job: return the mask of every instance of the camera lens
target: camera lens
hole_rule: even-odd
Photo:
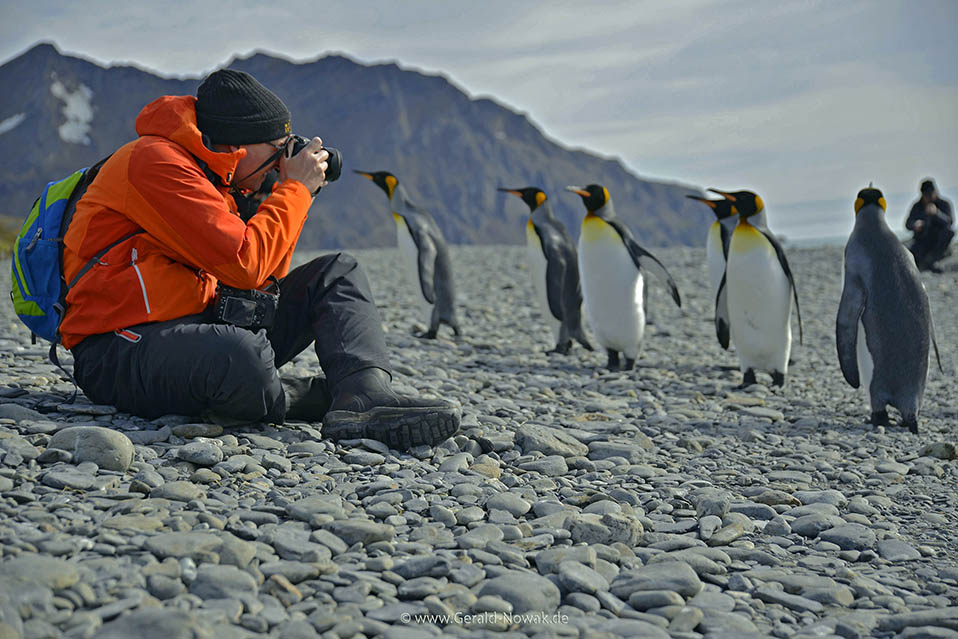
[[[342,154],[338,149],[330,147],[324,147],[330,156],[327,161],[328,167],[325,173],[327,182],[337,181],[341,175],[342,167]]]
[[[338,149],[331,147],[323,147],[329,155],[327,162],[328,166],[326,173],[326,181],[330,182],[338,180],[341,175],[342,167],[342,153]],[[292,156],[297,154],[309,143],[308,139],[298,135],[293,135],[293,151]]]

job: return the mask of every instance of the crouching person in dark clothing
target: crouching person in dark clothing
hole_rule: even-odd
[[[910,247],[919,270],[928,270],[938,273],[942,272],[935,264],[945,256],[954,234],[952,227],[954,221],[951,203],[939,197],[934,183],[930,178],[921,183],[921,198],[913,204],[906,222],[906,228],[914,232],[914,238]]]
[[[315,191],[325,185],[328,155],[317,137],[292,156],[290,114],[281,100],[246,73],[224,69],[210,74],[193,96],[163,96],[145,107],[136,120],[138,139],[120,148],[106,161],[80,201],[65,239],[64,272],[69,283],[95,255],[110,247],[68,292],[66,313],[60,329],[64,345],[73,351],[77,383],[91,399],[146,418],[167,414],[210,415],[232,421],[282,423],[286,418],[323,423],[323,436],[332,439],[374,438],[400,450],[444,440],[459,430],[460,411],[448,401],[404,396],[392,390],[389,359],[379,316],[363,271],[353,258],[342,253],[323,256],[290,271],[290,261]],[[211,313],[218,289],[264,289],[277,280],[281,292],[270,322],[250,326],[218,320]],[[325,376],[307,380],[281,380],[276,369],[313,344]],[[279,182],[246,223],[237,213],[238,196],[259,190],[267,173],[278,169]]]

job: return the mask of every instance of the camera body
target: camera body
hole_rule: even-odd
[[[341,175],[342,167],[342,154],[338,149],[331,147],[323,147],[329,155],[327,162],[328,166],[326,173],[326,181],[330,182],[338,180]],[[292,137],[292,155],[295,156],[308,144],[309,140],[299,135],[294,134]]]
[[[229,324],[253,330],[257,330],[261,328],[269,328],[273,325],[279,302],[279,294],[264,290],[252,289],[238,289],[220,283],[217,288],[216,296],[212,305],[208,311],[210,319],[215,322]]]

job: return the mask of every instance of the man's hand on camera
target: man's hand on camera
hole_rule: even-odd
[[[322,147],[322,140],[314,136],[299,153],[292,157],[283,157],[280,162],[280,172],[282,180],[289,179],[300,181],[311,193],[315,193],[318,189],[327,185],[325,173],[328,167],[327,163],[329,155]],[[291,152],[291,144],[288,152]]]

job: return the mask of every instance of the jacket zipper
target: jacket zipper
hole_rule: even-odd
[[[137,257],[137,249],[133,247],[131,257],[131,265],[134,269],[138,277],[144,302],[145,304],[147,314],[149,315],[151,311],[144,281],[140,269],[136,263]]]

